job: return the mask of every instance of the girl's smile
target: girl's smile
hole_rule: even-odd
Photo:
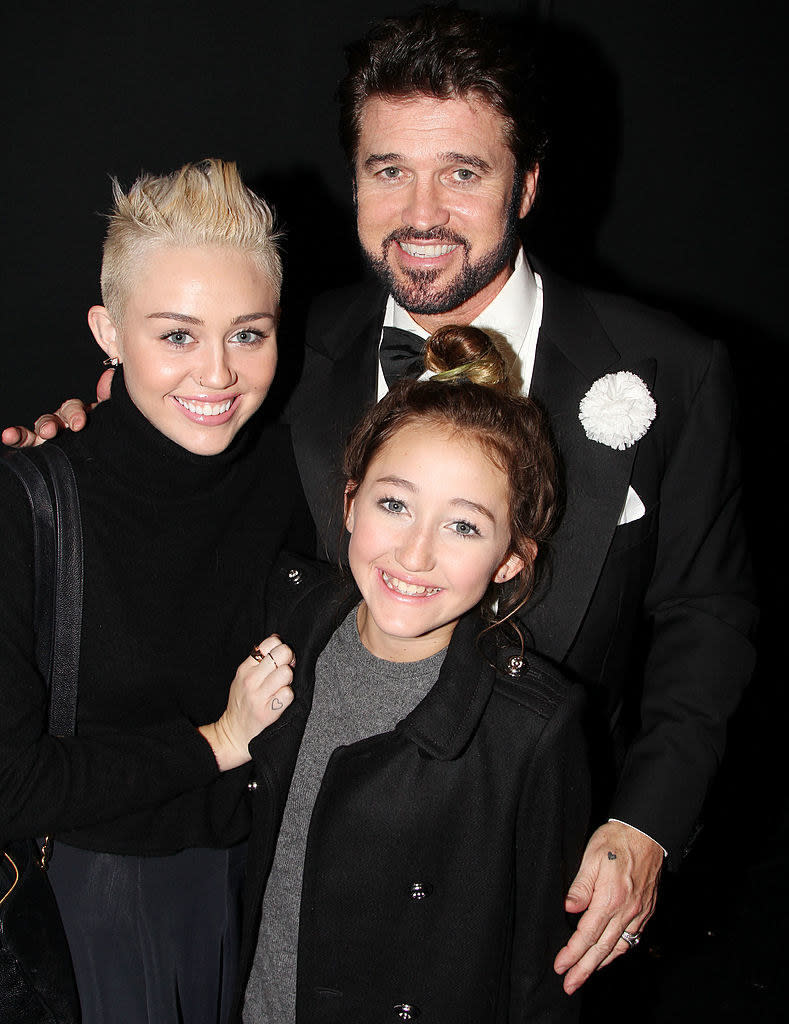
[[[346,524],[351,534],[349,553],[350,567],[364,599],[358,614],[360,637],[374,655],[393,661],[418,661],[446,647],[459,618],[480,601],[494,576],[498,582],[513,577],[523,567],[522,559],[509,553],[509,489],[505,474],[489,459],[475,439],[436,424],[420,422],[403,426],[379,449],[353,499],[348,502]]]

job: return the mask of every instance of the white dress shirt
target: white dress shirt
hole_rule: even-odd
[[[487,332],[502,353],[512,373],[517,374],[523,394],[528,394],[534,367],[537,339],[542,319],[543,293],[541,278],[530,267],[521,248],[519,250],[513,272],[491,303],[473,321],[472,325]],[[426,340],[430,333],[420,327],[407,311],[390,295],[387,302],[383,324],[411,331]],[[388,389],[379,360],[377,399],[381,399]]]

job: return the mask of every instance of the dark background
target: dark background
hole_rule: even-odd
[[[786,548],[781,479],[787,450],[779,400],[787,389],[786,94],[785,38],[779,0],[636,0],[560,0],[529,3],[481,0],[475,6],[508,17],[515,40],[536,41],[550,88],[553,146],[543,166],[541,198],[525,227],[526,244],[568,275],[669,308],[729,344],[740,389],[746,462],[747,507],[764,610],[759,670],[732,728],[729,754],[710,802],[706,826],[679,876],[665,879],[660,909],[639,951],[598,977],[595,1019],[625,1016],[639,1020],[779,1021],[786,994],[787,767],[784,752],[787,676],[779,650]],[[0,424],[27,423],[71,394],[90,396],[100,369],[100,354],[86,328],[85,310],[99,299],[98,270],[111,173],[127,186],[141,170],[163,172],[205,155],[237,160],[248,183],[272,200],[288,230],[283,364],[296,349],[309,294],[356,278],[359,272],[347,176],[336,140],[334,90],[343,68],[342,45],[365,32],[371,18],[412,8],[401,0],[269,3],[142,0],[120,10],[96,2],[70,6],[33,0],[6,16],[5,192],[3,225],[7,268],[3,280],[4,341],[0,391]]]

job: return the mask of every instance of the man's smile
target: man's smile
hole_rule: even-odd
[[[410,243],[402,241],[398,243],[401,249],[410,256],[420,258],[433,258],[443,256],[455,250],[459,246],[455,244],[439,244],[435,243],[423,244]]]

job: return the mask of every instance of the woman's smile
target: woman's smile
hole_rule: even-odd
[[[211,456],[226,449],[240,429],[258,409],[268,392],[277,363],[276,331],[279,293],[248,253],[217,245],[186,248],[164,246],[151,250],[133,282],[121,325],[113,323],[104,307],[93,307],[88,317],[102,348],[123,363],[125,387],[137,408],[164,435],[192,453]]]
[[[219,401],[208,398],[187,398],[182,396],[174,395],[172,397],[187,418],[198,423],[203,423],[210,426],[221,425],[229,421],[239,406],[240,396],[236,395],[224,397]]]

